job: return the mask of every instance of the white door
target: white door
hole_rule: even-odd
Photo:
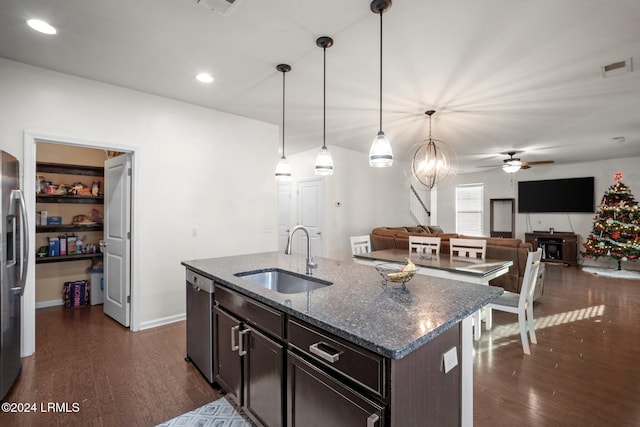
[[[278,248],[279,251],[284,251],[286,247],[286,243],[288,238],[288,234],[290,230],[290,203],[291,183],[278,183],[278,194],[277,217],[277,226]]]
[[[131,161],[130,154],[123,154],[105,161],[105,206],[104,235],[106,243],[104,250],[104,304],[103,308],[105,313],[126,327],[130,326],[130,291],[131,287],[130,272],[131,267],[130,263],[131,199]]]
[[[324,195],[322,179],[315,179],[311,180],[298,182],[297,190],[298,206],[298,210],[297,223],[308,228],[310,234],[311,244],[311,253],[315,256],[322,256],[322,237],[323,203]],[[304,233],[297,232],[295,248],[292,248],[298,253],[305,253],[306,243]]]

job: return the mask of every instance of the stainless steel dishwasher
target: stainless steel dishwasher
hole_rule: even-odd
[[[187,352],[186,361],[191,362],[195,365],[210,383],[214,383],[213,374],[213,323],[212,310],[214,298],[214,281],[191,270],[186,269],[186,274]]]

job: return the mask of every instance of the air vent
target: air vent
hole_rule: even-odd
[[[628,73],[632,71],[632,58],[628,58],[628,59],[609,64],[601,67],[601,70],[603,78],[608,78]]]
[[[213,11],[225,17],[229,15],[235,7],[239,4],[241,0],[196,0],[197,3],[203,6],[208,9]]]

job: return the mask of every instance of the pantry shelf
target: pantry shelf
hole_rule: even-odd
[[[63,256],[41,257],[36,257],[36,264],[48,263],[61,262],[73,261],[89,259],[96,257],[102,257],[102,253],[94,253],[90,254],[86,254],[70,255]]]
[[[88,225],[78,224],[65,224],[61,225],[44,225],[36,226],[36,233],[59,232],[82,232],[99,231],[103,231],[103,224],[92,224]]]

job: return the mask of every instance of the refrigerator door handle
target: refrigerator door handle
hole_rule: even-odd
[[[17,228],[15,215],[12,214],[7,216],[8,227],[11,231],[10,235],[12,236],[11,246],[9,248],[8,246],[6,263],[7,267],[13,267],[16,263],[16,246],[17,248],[16,239],[16,234]]]
[[[21,237],[21,249],[22,253],[20,259],[20,280],[18,284],[21,289],[20,294],[22,297],[26,284],[26,278],[28,269],[29,249],[29,243],[28,222],[26,205],[22,190],[12,190],[12,196],[18,203],[21,214],[21,225],[20,229]],[[16,238],[14,233],[14,239]]]

